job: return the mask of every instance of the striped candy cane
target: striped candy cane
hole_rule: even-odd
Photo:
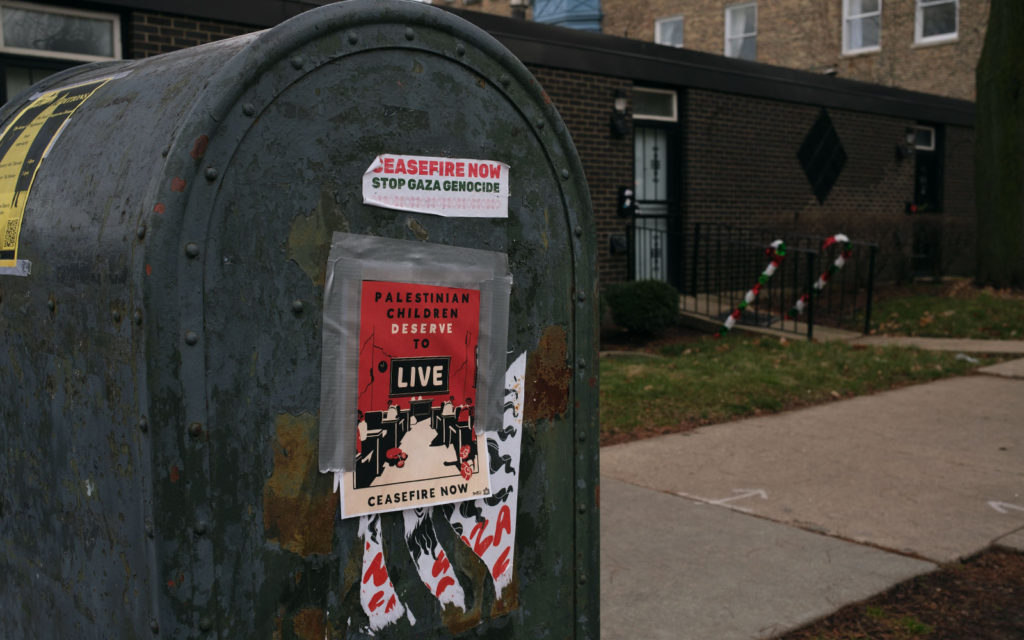
[[[731,330],[745,309],[757,298],[763,285],[767,283],[780,266],[786,254],[785,243],[780,239],[776,239],[766,250],[766,254],[772,259],[759,277],[757,282],[751,289],[747,291],[742,302],[725,320],[724,324],[716,335],[718,337]]]
[[[839,254],[827,270],[820,275],[812,287],[812,292],[802,294],[787,314],[788,319],[794,319],[802,313],[808,305],[812,294],[819,294],[825,287],[831,278],[842,269],[852,254],[852,244],[847,236],[843,234],[837,234],[826,239],[822,246],[822,251],[827,250],[831,245],[838,244],[842,246]]]

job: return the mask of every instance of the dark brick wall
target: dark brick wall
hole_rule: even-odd
[[[974,248],[973,129],[949,126],[945,133],[944,207],[942,213],[909,215],[905,205],[913,199],[914,158],[898,158],[895,148],[916,121],[842,110],[828,111],[847,156],[845,167],[824,203],[817,202],[796,154],[820,111],[819,107],[699,90],[680,90],[681,161],[676,178],[681,183],[681,208],[685,229],[697,222],[714,222],[761,229],[783,238],[800,234],[824,237],[843,232],[854,240],[878,243],[877,274],[882,281],[910,278],[915,236],[923,224],[941,227],[943,273],[964,275],[972,273]],[[534,66],[532,70],[561,113],[580,154],[593,199],[601,287],[628,279],[627,257],[610,253],[610,237],[625,233],[626,221],[616,215],[618,187],[633,184],[633,137],[614,138],[608,128],[614,90],[620,89],[631,95],[632,81]]]
[[[147,57],[247,33],[256,30],[252,27],[156,13],[136,12],[131,15],[128,40],[130,47],[125,57],[136,59]]]
[[[610,239],[612,235],[625,233],[626,221],[616,215],[618,192],[619,187],[633,185],[633,146],[631,134],[621,138],[613,137],[609,129],[615,90],[631,91],[631,82],[624,79],[535,67],[531,69],[563,118],[579,153],[591,194],[597,233],[596,239],[599,269],[598,278],[602,285],[627,279],[627,263],[625,255],[612,256],[610,250]]]
[[[947,273],[969,273],[972,256],[973,220],[972,129],[952,128],[947,132],[944,213],[929,215],[908,215],[904,209],[913,196],[914,158],[898,159],[895,148],[915,121],[840,110],[828,112],[848,158],[840,177],[823,203],[818,203],[796,155],[821,108],[705,91],[688,91],[686,128],[684,214],[688,222],[718,222],[769,229],[784,239],[787,233],[826,236],[841,232],[856,240],[880,244],[878,271],[885,280],[909,276],[915,224],[930,223],[943,227],[943,264]]]

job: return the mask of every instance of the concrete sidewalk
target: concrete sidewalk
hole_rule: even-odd
[[[602,637],[606,640],[645,638],[741,639],[773,637],[875,594],[899,582],[997,543],[1024,549],[1024,362],[1024,358],[984,368],[981,375],[954,378],[781,414],[749,419],[602,449]]]
[[[1006,340],[990,340],[951,338],[932,338],[876,335],[867,336],[858,334],[858,336],[845,340],[851,344],[856,344],[868,346],[893,346],[914,347],[927,350],[970,353],[1024,355],[1024,341]]]

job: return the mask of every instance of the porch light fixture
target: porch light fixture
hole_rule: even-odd
[[[913,128],[907,128],[904,141],[896,145],[896,158],[902,160],[914,156],[915,147],[916,133]]]
[[[624,137],[629,131],[629,124],[626,114],[628,103],[626,94],[622,89],[617,89],[614,93],[613,109],[610,121],[611,136],[619,138]]]

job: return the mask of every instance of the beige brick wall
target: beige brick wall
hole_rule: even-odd
[[[430,0],[430,4],[446,7],[476,11],[506,17],[513,17],[513,11],[508,0]],[[527,9],[526,14],[527,19],[532,17],[529,9]]]
[[[827,37],[830,23],[838,24],[839,8],[821,0],[762,0],[758,4],[758,61],[801,69],[809,69],[822,63],[831,45]],[[684,16],[684,47],[721,55],[724,51],[725,7],[745,3],[740,0],[603,0],[603,10],[605,14],[603,31],[608,34],[650,41],[654,40],[654,24],[657,19],[680,15]]]
[[[657,18],[670,16],[679,13],[674,7],[682,3],[677,1],[663,0],[633,0],[629,2],[613,0],[603,0],[602,9],[604,16],[602,24],[602,30],[605,34],[648,41],[654,41],[653,23]]]
[[[990,0],[960,0],[959,38],[954,42],[923,46],[914,44],[915,0],[882,0],[882,46],[879,52],[850,56],[842,55],[842,0],[758,0],[757,61],[816,73],[834,69],[839,77],[970,100],[974,99],[974,70],[981,51]],[[684,16],[684,47],[721,55],[724,51],[724,16],[726,6],[743,3],[739,0],[603,0],[604,21],[603,29],[606,34],[653,41],[655,19],[678,15]]]
[[[970,100],[975,98],[974,71],[981,52],[989,10],[989,0],[961,0],[958,38],[953,42],[929,45],[914,45],[915,5],[914,0],[890,0],[883,2],[881,51],[855,56],[837,56],[836,65],[840,76],[929,93]]]

